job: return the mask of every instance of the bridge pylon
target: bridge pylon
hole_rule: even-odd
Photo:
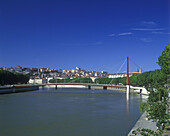
[[[126,86],[127,88],[126,93],[130,93],[130,89],[129,80],[129,57],[127,55],[127,74],[126,83],[127,81]]]

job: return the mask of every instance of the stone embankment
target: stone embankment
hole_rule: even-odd
[[[139,128],[143,128],[150,129],[154,131],[158,130],[157,129],[156,124],[155,122],[152,122],[152,120],[148,120],[147,115],[147,114],[145,111],[136,123],[135,125],[131,130],[128,135],[129,136],[134,136],[136,135],[132,134],[133,131]],[[169,127],[164,129],[166,129],[166,130],[164,134],[162,135],[165,136],[170,136],[170,128]],[[138,135],[135,136],[142,136],[138,134]],[[168,113],[170,108],[169,106]]]
[[[14,93],[25,92],[30,91],[39,90],[39,87],[37,86],[19,86],[9,85],[7,86],[0,86],[0,94],[5,94]]]
[[[128,135],[129,136],[136,136],[133,134],[132,133],[133,131],[139,128],[143,128],[150,129],[154,131],[158,130],[157,129],[156,124],[155,122],[152,122],[152,120],[148,120],[147,116],[146,118],[147,114],[145,111],[136,123],[135,125],[131,130]],[[136,135],[138,136],[139,136],[141,135]]]

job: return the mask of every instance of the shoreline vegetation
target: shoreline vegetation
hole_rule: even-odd
[[[155,84],[159,82],[161,82],[166,80],[165,77],[166,76],[161,73],[161,70],[157,70],[153,71],[145,72],[139,75],[134,75],[128,79],[130,79],[130,85],[138,87],[147,88],[153,84]],[[98,78],[94,80],[96,81],[92,82],[93,81],[89,78],[84,78],[68,79],[53,79],[48,82],[53,83],[88,83],[101,84],[105,85],[103,84],[110,85],[108,84],[115,85],[120,85],[118,86],[124,85],[125,87],[126,83],[126,77],[122,78]],[[162,76],[159,76],[160,75]]]
[[[166,75],[160,70],[154,70],[156,71],[151,71],[145,72],[139,75],[134,75],[130,77],[129,78],[129,84],[133,86],[143,87],[147,88],[158,83],[165,84],[167,80]],[[80,78],[68,79],[70,78],[62,79],[53,79],[49,80],[49,83],[87,83],[104,84],[109,84],[120,85],[118,84],[126,85],[126,77],[122,77],[124,78],[96,78],[94,82],[90,79],[92,78]],[[29,76],[24,74],[18,73],[14,73],[7,71],[4,70],[0,70],[0,85],[5,85],[22,84],[27,84],[29,80]]]
[[[18,73],[13,73],[9,71],[5,70],[0,70],[0,85],[6,85],[21,84],[26,84],[29,80],[29,76],[24,74]]]
[[[151,120],[156,123],[156,127],[157,127],[156,131],[146,128],[142,128],[140,127],[135,130],[132,131],[132,134],[136,135],[149,136],[158,136],[167,135],[167,133],[170,127],[170,123],[169,104],[170,82],[170,42],[165,48],[161,55],[158,59],[158,62],[157,62],[160,66],[161,67],[160,72],[161,73],[157,75],[156,78],[160,79],[157,81],[154,80],[152,83],[147,86],[147,90],[149,91],[149,96],[147,100],[147,102],[140,103],[140,110],[144,112],[145,111],[147,112],[147,116],[148,120]]]
[[[146,87],[146,88],[152,85],[154,85],[158,83],[165,84],[167,80],[166,74],[164,73],[160,70],[154,70],[156,71],[151,71],[145,72],[139,75],[134,75],[130,77],[129,78],[129,84],[133,86]],[[124,78],[96,78],[94,82],[90,79],[92,78],[80,78],[68,79],[70,78],[62,79],[53,79],[49,80],[49,83],[88,83],[105,84],[112,84],[116,85],[121,84],[126,85],[126,77],[122,77]],[[18,73],[13,73],[8,71],[2,70],[0,70],[0,85],[5,85],[22,84],[27,84],[27,83],[29,80],[29,76],[24,74]]]

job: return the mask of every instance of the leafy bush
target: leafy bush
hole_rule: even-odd
[[[23,84],[27,83],[29,81],[29,77],[26,75],[19,73],[13,73],[8,71],[2,70],[0,70],[0,85],[4,85],[19,84],[17,83]]]

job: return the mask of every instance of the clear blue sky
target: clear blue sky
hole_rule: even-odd
[[[157,69],[160,67],[155,63],[159,60],[158,59],[165,47],[170,41],[170,0],[0,0],[0,66],[11,67],[18,65],[25,67],[43,67],[67,69],[71,69],[77,66],[87,70],[94,70],[98,71],[105,70],[111,73],[117,72],[127,55],[145,71]],[[136,68],[134,64],[130,62],[130,71],[134,71]],[[121,71],[125,70],[125,65]]]

